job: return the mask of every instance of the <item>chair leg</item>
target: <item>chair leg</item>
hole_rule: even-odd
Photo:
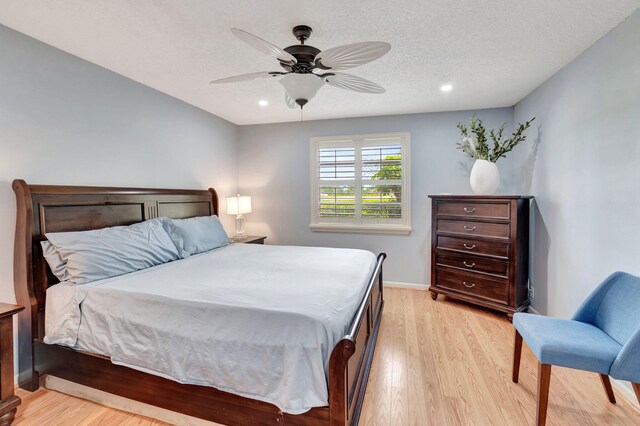
[[[536,424],[539,426],[545,426],[547,413],[548,401],[551,373],[551,365],[539,363],[538,383],[537,402],[537,413]]]
[[[609,400],[612,404],[616,404],[616,400],[615,397],[610,380],[609,376],[605,374],[600,374],[600,377],[604,388],[606,393]]]
[[[518,383],[522,349],[523,339],[516,328],[515,333],[514,349],[513,360],[512,379],[514,383]]]
[[[632,386],[634,390],[639,403],[640,403],[640,383],[632,383]]]

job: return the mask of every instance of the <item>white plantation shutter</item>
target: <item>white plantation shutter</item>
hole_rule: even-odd
[[[362,218],[383,218],[398,219],[402,218],[402,143],[392,140],[383,145],[361,147],[362,169]]]
[[[350,231],[371,232],[410,233],[410,170],[410,136],[407,132],[394,134],[370,135],[326,138],[311,138],[311,229],[321,231]]]
[[[319,187],[318,197],[316,201],[319,203],[319,215],[322,217],[355,217],[356,204],[355,191],[355,164],[356,160],[354,147],[335,147],[331,148],[320,148],[318,151],[317,163],[318,171],[317,175]]]

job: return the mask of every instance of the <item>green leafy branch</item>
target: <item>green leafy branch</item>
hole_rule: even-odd
[[[489,135],[494,147],[490,148],[485,128],[481,119],[472,116],[468,126],[458,122],[457,127],[460,131],[462,136],[462,141],[457,143],[457,148],[462,150],[466,154],[473,158],[495,162],[499,159],[504,157],[520,143],[527,139],[524,133],[535,119],[535,117],[523,124],[519,124],[516,130],[509,139],[503,139],[503,134],[507,124],[502,124],[497,131],[491,128]]]

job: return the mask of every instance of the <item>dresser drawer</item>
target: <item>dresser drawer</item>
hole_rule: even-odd
[[[436,269],[436,287],[439,287],[498,303],[504,304],[508,304],[508,286],[509,280],[497,278],[471,272],[458,271],[437,266]]]
[[[503,276],[507,279],[508,273],[508,268],[509,264],[507,261],[472,255],[464,253],[460,253],[441,251],[437,251],[436,256],[436,262],[437,266],[446,266],[470,271],[474,271],[488,273]]]
[[[472,217],[496,219],[510,219],[510,203],[508,202],[490,203],[486,202],[440,201],[436,203],[436,215],[441,216],[449,216]]]
[[[463,238],[438,235],[437,238],[437,249],[454,250],[469,253],[507,258],[509,257],[509,243],[481,240],[476,240],[468,238]]]
[[[506,223],[477,222],[473,221],[451,220],[437,219],[437,232],[443,232],[461,234],[472,236],[479,236],[500,238],[507,239],[510,237],[510,225]]]

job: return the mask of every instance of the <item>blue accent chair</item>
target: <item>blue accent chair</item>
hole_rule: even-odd
[[[513,383],[518,382],[522,344],[523,339],[538,359],[537,425],[545,425],[552,365],[566,367],[599,373],[605,390],[611,403],[615,403],[615,398],[609,377],[632,382],[635,393],[640,403],[640,278],[623,272],[616,272],[603,281],[587,298],[578,309],[571,320],[565,320],[525,313],[516,313],[513,318],[515,337],[513,368]]]

